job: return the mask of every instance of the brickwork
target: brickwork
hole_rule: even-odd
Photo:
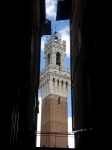
[[[61,97],[54,95],[50,95],[43,100],[42,101],[42,111],[41,128],[41,132],[44,133],[44,132],[51,133],[59,133],[66,132],[66,134],[68,130],[67,115],[68,115],[67,110],[68,108],[67,103],[67,99],[63,97]],[[53,136],[55,135],[48,136],[46,136],[46,140],[45,141],[45,136],[42,136],[41,141],[41,146],[45,145],[46,146],[52,147],[53,145],[59,147],[67,147],[67,137],[65,138],[64,136],[64,140],[63,142],[63,137],[59,135],[55,137]],[[54,138],[57,138],[56,143],[54,139]],[[49,143],[48,141],[49,138]],[[45,142],[42,142],[43,141]]]

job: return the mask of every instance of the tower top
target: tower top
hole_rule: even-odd
[[[61,39],[61,35],[57,32],[55,31],[51,36],[51,40],[52,38],[55,39],[56,42],[58,39]]]
[[[44,45],[45,47],[44,51],[45,57],[45,69],[43,69],[40,75],[40,87],[41,95],[42,99],[43,99],[49,95],[51,94],[60,96],[68,98],[67,97],[68,92],[70,85],[70,72],[69,70],[65,71],[65,61],[66,41],[63,40],[62,42],[61,37],[59,33],[55,31],[51,36],[50,40]]]

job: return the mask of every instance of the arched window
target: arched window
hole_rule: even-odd
[[[61,63],[60,54],[58,51],[56,54],[56,65],[59,65],[59,67]]]
[[[66,80],[66,88],[68,88],[68,82]]]
[[[53,85],[55,85],[55,78],[53,78]]]
[[[60,104],[60,97],[58,97],[58,104]]]
[[[63,79],[61,82],[61,86],[63,87]]]
[[[66,86],[68,86],[68,82],[66,80]]]
[[[57,81],[57,85],[59,86],[59,78]]]
[[[48,54],[48,64],[50,64],[50,54]]]

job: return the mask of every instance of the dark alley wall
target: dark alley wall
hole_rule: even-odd
[[[106,43],[106,39],[103,35],[106,31],[104,24],[104,1],[98,0],[70,0],[68,5],[67,5],[69,9],[65,10],[64,5],[69,1],[66,0],[62,1],[58,1],[57,10],[57,20],[70,19],[70,45],[71,67],[71,88],[72,110],[72,118],[73,122],[72,123],[73,131],[75,131],[75,140],[76,148],[92,148],[101,147],[101,140],[106,146],[106,141],[104,141],[104,133],[103,131],[106,125],[103,117],[106,114],[104,101],[102,100],[105,95],[106,90],[102,84],[107,80],[103,80],[106,73],[103,68],[103,67],[106,62],[103,58],[104,58],[104,47]],[[103,91],[103,96],[101,95]]]
[[[33,2],[30,0],[25,1],[21,1],[7,2],[3,5],[3,10],[7,13],[3,13],[3,34],[2,38],[3,40],[2,44],[3,44],[2,56],[4,56],[4,63],[2,63],[3,84],[2,89],[3,93],[1,106],[2,106],[5,113],[2,113],[3,122],[2,131],[3,132],[2,137],[2,142],[3,146],[22,147],[35,147],[35,136],[34,132],[35,132],[37,126],[36,121],[38,110],[38,88],[39,82],[40,60],[40,53],[41,27],[43,26],[45,19],[45,0],[34,0]],[[36,106],[34,105],[36,101]]]

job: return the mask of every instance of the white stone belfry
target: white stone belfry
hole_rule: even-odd
[[[65,97],[67,98],[69,87],[70,89],[70,70],[69,68],[66,72],[65,69],[65,59],[66,45],[66,41],[62,41],[61,38],[60,34],[58,32],[54,32],[50,39],[44,46],[45,46],[44,50],[45,58],[45,69],[42,70],[40,74],[40,91],[42,100],[50,94],[54,94],[60,96]]]

